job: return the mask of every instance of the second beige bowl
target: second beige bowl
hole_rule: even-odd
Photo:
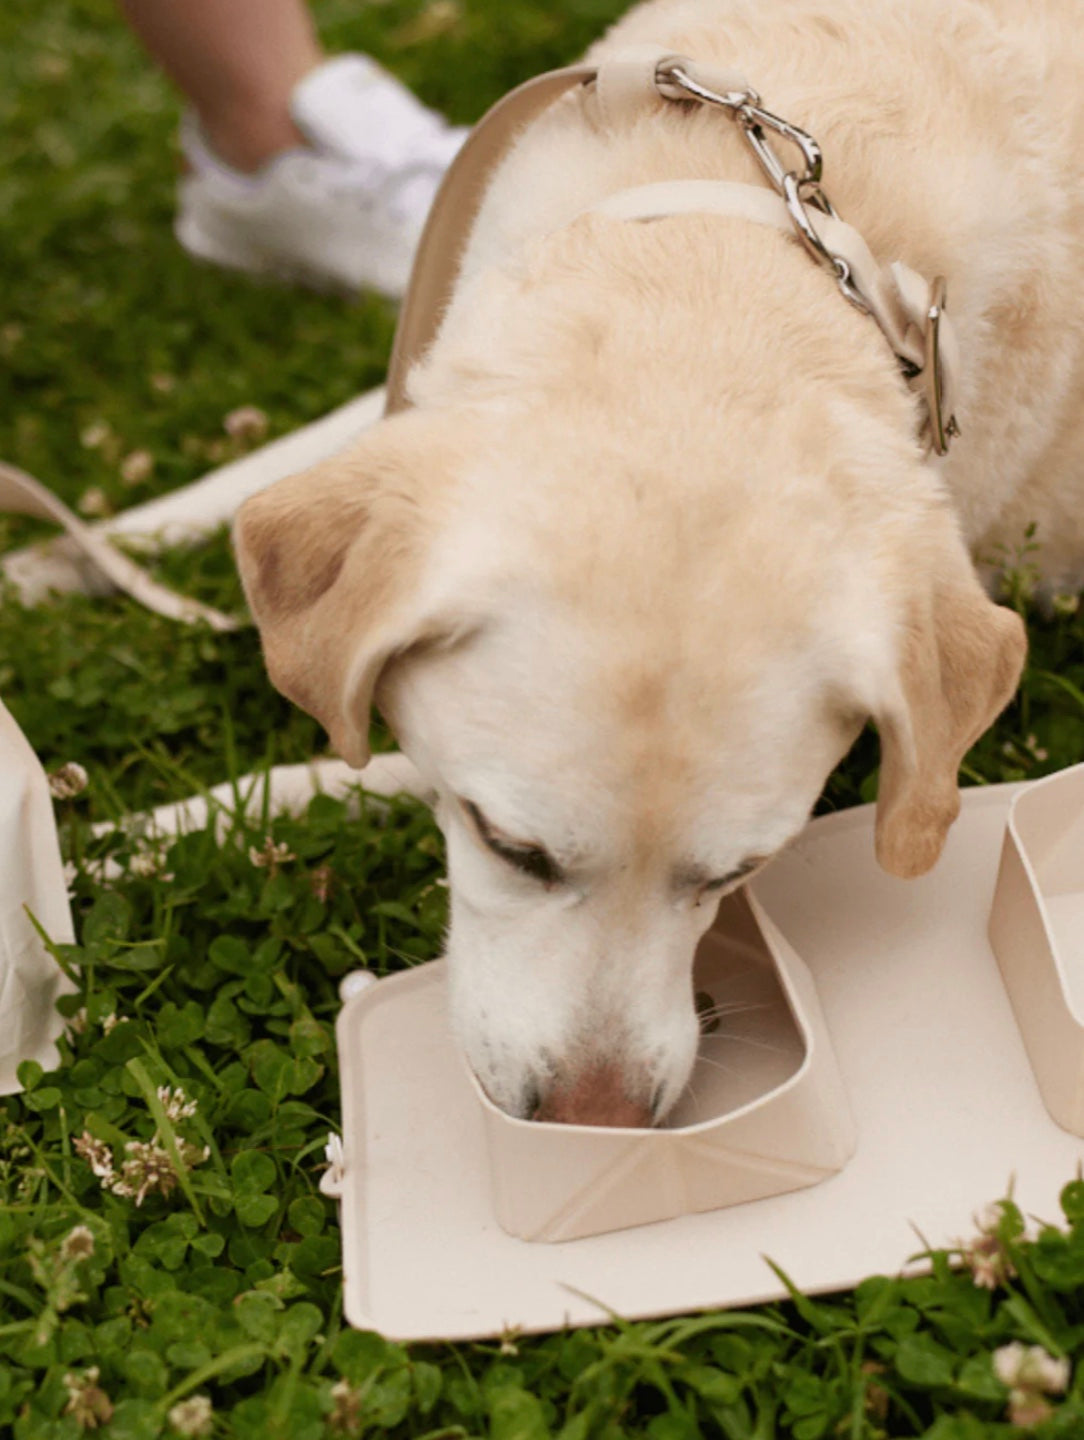
[[[989,935],[1044,1102],[1055,1121],[1074,1134],[1084,1135],[1084,764],[1035,782],[1018,793],[1011,803],[989,927]]]

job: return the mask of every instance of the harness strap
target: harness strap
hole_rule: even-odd
[[[385,415],[407,408],[406,375],[436,337],[452,292],[465,249],[491,177],[522,131],[568,92],[591,88],[597,100],[597,117],[604,128],[618,128],[650,103],[682,98],[678,90],[667,96],[655,81],[660,59],[681,59],[655,47],[630,47],[601,67],[584,63],[554,70],[525,81],[496,102],[474,127],[449,168],[436,195],[418,245],[407,293],[401,306],[387,375]],[[730,71],[710,71],[710,78],[725,89],[744,86],[743,78]]]
[[[595,66],[580,65],[547,72],[520,85],[503,97],[478,122],[450,166],[433,202],[416,252],[409,287],[401,307],[387,375],[385,414],[390,415],[407,408],[406,379],[409,370],[433,342],[445,313],[468,239],[491,177],[521,131],[565,94],[594,82],[598,72]]]

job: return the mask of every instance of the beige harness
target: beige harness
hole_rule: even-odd
[[[408,293],[401,310],[388,373],[386,414],[407,408],[406,376],[437,336],[485,191],[496,169],[522,130],[564,95],[577,90],[592,100],[596,124],[612,129],[648,108],[677,103],[711,105],[737,124],[773,189],[719,179],[660,182],[624,189],[589,206],[587,211],[627,221],[644,221],[691,213],[715,214],[781,229],[799,240],[813,259],[833,273],[844,298],[877,323],[924,407],[923,438],[932,455],[942,456],[958,430],[952,410],[960,355],[946,311],[944,280],[928,281],[900,261],[883,266],[874,257],[860,234],[837,216],[821,186],[822,160],[819,146],[810,135],[761,107],[759,97],[739,73],[699,67],[688,59],[652,46],[623,52],[599,66],[580,65],[546,73],[514,89],[485,114],[454,161],[435,200],[418,249]],[[802,169],[787,168],[770,143],[773,134],[801,151]]]

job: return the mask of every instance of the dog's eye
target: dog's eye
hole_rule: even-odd
[[[489,846],[495,853],[519,870],[549,886],[559,883],[562,878],[560,869],[546,851],[539,847],[518,848],[491,841]]]
[[[549,887],[562,882],[563,876],[560,868],[544,848],[536,845],[515,843],[495,833],[488,820],[473,802],[464,801],[464,806],[473,821],[483,843],[495,854],[512,866]]]
[[[708,893],[719,890],[740,880],[757,868],[762,862],[761,857],[755,857],[748,860],[727,874],[713,879],[700,886],[702,893]]]

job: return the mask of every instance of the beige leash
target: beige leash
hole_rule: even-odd
[[[49,521],[62,527],[82,554],[116,587],[155,613],[186,623],[202,622],[219,632],[234,631],[240,627],[240,621],[219,611],[176,593],[158,583],[140,567],[84,523],[46,487],[22,470],[0,460],[0,513],[21,514]]]
[[[901,262],[886,266],[876,261],[860,234],[837,216],[821,185],[822,155],[811,135],[763,108],[757,94],[737,72],[708,69],[654,46],[625,51],[600,66],[581,65],[546,73],[516,88],[490,109],[476,127],[448,171],[424,229],[400,318],[388,372],[386,415],[409,406],[406,384],[410,368],[424,355],[439,331],[488,183],[522,131],[563,96],[576,91],[594,96],[595,122],[608,130],[652,106],[683,102],[712,106],[738,125],[772,189],[726,181],[663,182],[629,189],[601,199],[589,210],[617,219],[643,221],[687,213],[712,213],[773,226],[797,238],[816,262],[832,272],[845,299],[875,321],[886,337],[909,383],[924,404],[923,437],[932,455],[942,456],[958,430],[953,411],[960,352],[945,307],[944,280],[929,282]],[[797,148],[803,160],[800,169],[786,166],[770,142],[773,136]]]

